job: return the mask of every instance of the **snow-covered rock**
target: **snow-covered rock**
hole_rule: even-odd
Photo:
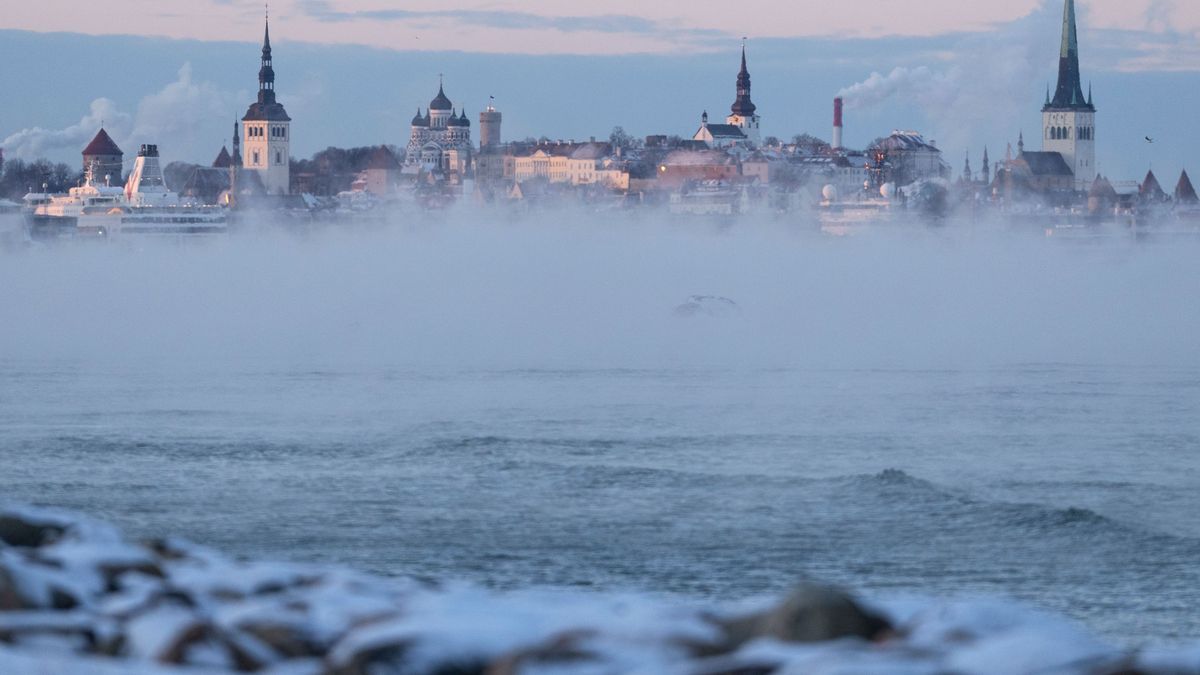
[[[744,673],[824,675],[897,675],[1054,673],[1064,675],[1200,675],[1200,645],[1161,645],[1133,651],[1105,643],[1070,621],[1006,601],[912,599],[868,602],[832,588],[807,583],[777,602],[719,606],[655,596],[542,589],[502,592],[456,583],[433,587],[405,579],[386,579],[331,567],[234,561],[208,549],[177,540],[131,543],[112,526],[58,511],[0,507],[0,675],[132,675],[260,673],[271,675],[334,675],[468,673],[507,675],[622,673],[713,675]]]

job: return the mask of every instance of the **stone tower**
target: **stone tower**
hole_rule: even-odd
[[[480,128],[480,148],[501,146],[501,133],[502,113],[496,110],[493,98],[486,109],[480,113],[479,120]]]
[[[123,183],[123,152],[104,129],[102,127],[94,138],[82,152],[84,173],[91,171],[94,184],[103,185],[107,182],[112,185],[118,185]]]

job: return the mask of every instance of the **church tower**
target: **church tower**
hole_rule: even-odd
[[[243,152],[243,167],[258,174],[267,193],[273,195],[288,194],[290,187],[290,118],[282,105],[277,102],[275,91],[275,75],[272,63],[272,51],[269,38],[269,17],[265,26],[259,79],[259,91],[257,101],[251,105],[242,120],[244,145]]]
[[[1074,173],[1074,186],[1076,190],[1087,190],[1096,178],[1095,155],[1095,111],[1090,91],[1085,99],[1081,84],[1075,9],[1074,0],[1065,0],[1057,86],[1052,98],[1049,91],[1043,109],[1043,150],[1060,154]]]
[[[731,108],[731,115],[727,117],[727,124],[739,127],[751,143],[755,145],[760,145],[760,118],[756,113],[756,107],[751,98],[751,80],[747,66],[745,46],[743,42],[741,61],[741,66],[736,83],[737,97]]]

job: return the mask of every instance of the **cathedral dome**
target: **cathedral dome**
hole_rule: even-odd
[[[462,116],[457,116],[452,113],[451,117],[447,123],[447,126],[456,127],[469,127],[470,125],[469,121],[465,118],[465,110]]]
[[[412,120],[411,125],[414,126],[429,126],[429,121],[427,117],[421,114],[418,107],[417,113]]]
[[[432,111],[447,111],[452,110],[452,103],[444,93],[444,91],[441,85],[439,85],[439,91],[436,97],[430,102],[429,109]]]

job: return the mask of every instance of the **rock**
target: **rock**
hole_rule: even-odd
[[[319,645],[314,642],[308,634],[296,626],[283,623],[255,622],[239,624],[238,628],[243,632],[255,638],[281,656],[288,659],[321,656],[322,652]]]
[[[21,514],[10,512],[0,513],[0,540],[9,546],[35,548],[51,543],[61,537],[65,529],[60,523],[50,522],[37,518],[31,514]]]
[[[26,604],[22,599],[17,590],[15,582],[12,576],[1,563],[0,566],[0,611],[11,611],[25,609],[27,608]]]
[[[741,311],[736,302],[728,298],[717,296],[693,295],[684,303],[674,308],[674,314],[679,317],[694,317],[698,316],[723,317],[737,315]]]
[[[753,639],[767,637],[786,642],[808,643],[825,641],[848,637],[856,637],[866,640],[875,640],[892,628],[887,620],[864,609],[847,593],[832,587],[806,583],[795,589],[781,605],[765,613],[721,622],[727,637],[726,647],[731,650]]]
[[[184,656],[190,646],[207,641],[212,630],[207,622],[188,609],[173,605],[163,605],[134,617],[125,625],[125,650],[128,655],[147,660],[177,664],[184,663]]]
[[[529,668],[542,668],[561,669],[597,659],[598,655],[582,646],[582,642],[595,635],[595,631],[574,631],[561,634],[540,645],[508,654],[494,661],[485,671],[485,675],[519,675]]]
[[[342,648],[340,653],[336,650],[331,653],[326,663],[326,671],[328,675],[372,675],[376,673],[401,672],[405,657],[412,645],[408,639],[367,644],[351,649]]]

